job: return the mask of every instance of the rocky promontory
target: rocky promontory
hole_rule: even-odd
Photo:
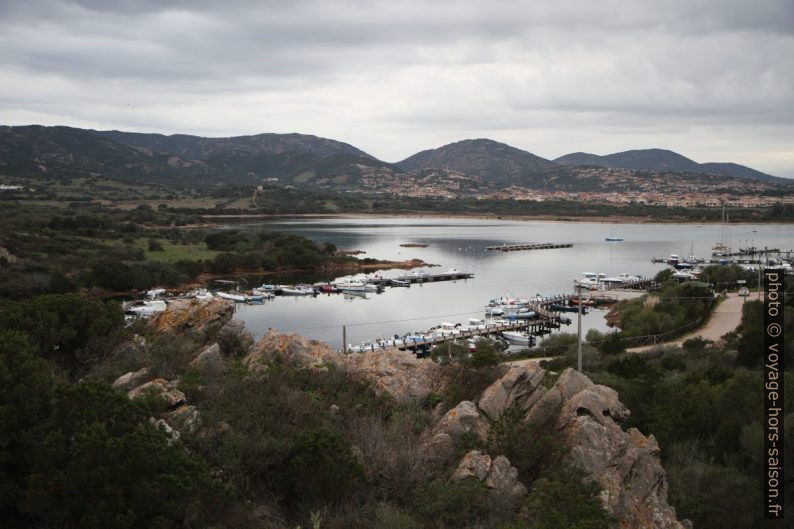
[[[633,428],[624,431],[620,423],[631,414],[613,389],[597,384],[572,368],[556,374],[531,364],[518,367],[502,368],[501,375],[475,398],[434,413],[433,423],[422,432],[420,445],[415,447],[423,461],[446,461],[450,466],[449,481],[472,478],[506,498],[519,498],[527,494],[527,487],[505,455],[472,448],[461,459],[458,448],[462,440],[473,440],[485,447],[497,423],[505,414],[518,415],[522,423],[540,431],[550,432],[563,451],[562,461],[581,470],[584,480],[598,487],[602,508],[617,521],[618,527],[637,529],[683,529],[691,524],[677,520],[675,509],[667,503],[667,483],[656,440]],[[172,302],[166,311],[151,320],[148,327],[158,334],[190,335],[200,346],[186,362],[185,370],[222,370],[228,361],[219,345],[229,334],[242,349],[241,362],[251,377],[266,375],[275,365],[284,364],[309,372],[338,369],[354,380],[367,384],[379,394],[401,401],[420,400],[439,393],[454,380],[456,372],[429,359],[417,359],[412,353],[395,350],[369,353],[346,354],[330,349],[325,343],[270,329],[256,344],[242,326],[232,319],[234,305],[221,300]],[[130,398],[152,397],[161,403],[162,415],[153,418],[176,438],[183,432],[210,435],[229,426],[220,423],[204,424],[200,408],[187,401],[178,381],[156,377],[145,364],[117,379],[113,386],[128,392]]]

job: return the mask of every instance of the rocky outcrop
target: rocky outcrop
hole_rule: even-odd
[[[262,337],[243,361],[251,370],[255,371],[267,367],[274,362],[282,361],[291,365],[303,368],[321,367],[328,363],[333,363],[339,365],[344,362],[344,353],[332,351],[325,343],[314,340],[309,340],[298,334],[282,334],[275,330],[271,329]]]
[[[112,387],[119,390],[128,391],[142,384],[149,376],[149,369],[145,367],[135,372],[129,372],[119,377],[112,383]]]
[[[372,353],[348,354],[331,350],[325,343],[314,340],[309,340],[297,334],[281,334],[274,330],[269,330],[244,359],[244,363],[253,371],[257,371],[273,363],[282,361],[303,368],[321,369],[330,364],[345,371],[354,379],[371,384],[376,391],[387,393],[399,400],[419,398],[440,390],[443,384],[443,368],[430,360],[418,359],[411,353],[394,349]]]
[[[458,440],[465,434],[470,433],[476,435],[479,439],[483,441],[487,439],[488,425],[487,421],[481,416],[475,404],[469,401],[463,401],[454,408],[448,411],[435,427],[435,434],[443,433],[448,435],[454,440]]]
[[[515,406],[525,409],[529,408],[542,396],[542,392],[536,391],[546,372],[535,364],[530,364],[520,367],[513,367],[504,375],[485,390],[481,396],[478,403],[479,408],[493,421],[498,420],[505,411]]]
[[[128,395],[131,400],[148,397],[152,398],[158,401],[167,409],[172,409],[181,404],[185,403],[186,396],[176,388],[175,384],[164,379],[158,378],[141,385],[129,391]]]
[[[677,520],[675,511],[667,502],[667,487],[664,471],[659,460],[659,448],[654,438],[645,436],[636,429],[623,430],[619,423],[630,414],[613,389],[595,384],[582,374],[572,369],[567,369],[555,380],[553,375],[534,365],[512,369],[484,391],[479,403],[479,409],[491,419],[496,419],[511,407],[519,407],[524,415],[524,421],[538,428],[547,428],[554,431],[567,449],[566,460],[584,471],[602,490],[600,495],[605,509],[617,519],[621,528],[644,529],[684,529],[684,525]]]
[[[158,334],[189,334],[201,340],[206,340],[213,336],[225,326],[232,318],[234,311],[234,303],[220,298],[213,298],[206,300],[187,299],[171,301],[165,310],[153,317],[147,324]]]
[[[196,407],[191,405],[183,404],[174,410],[165,414],[163,418],[174,428],[181,432],[186,432],[192,434],[196,432],[201,425],[201,417]]]
[[[393,349],[375,353],[365,353],[345,355],[342,364],[351,377],[371,384],[376,391],[388,393],[399,400],[404,400],[421,398],[431,393],[440,391],[443,386],[443,368],[436,363],[428,359],[417,359],[413,353]]]
[[[224,361],[221,352],[220,347],[216,342],[204,348],[187,366],[194,371],[205,372],[218,371],[224,369]]]
[[[218,333],[218,340],[222,342],[233,344],[234,351],[227,351],[227,354],[244,355],[248,353],[256,342],[250,332],[246,329],[243,321],[231,319],[225,323]]]
[[[614,390],[595,384],[582,374],[569,368],[557,376],[533,365],[512,368],[483,392],[477,402],[464,401],[445,413],[428,432],[420,448],[427,460],[448,461],[453,457],[461,439],[470,434],[486,442],[490,423],[498,420],[509,410],[520,412],[525,423],[556,435],[565,450],[565,459],[585,472],[587,478],[599,486],[604,507],[618,522],[618,527],[637,529],[683,529],[667,499],[667,486],[656,441],[635,429],[623,430],[619,423],[630,415]],[[401,399],[419,398],[442,390],[447,370],[433,361],[416,359],[413,354],[394,350],[349,355],[331,350],[326,344],[296,335],[269,331],[243,358],[250,372],[267,371],[274,363],[283,362],[302,368],[320,370],[332,368],[343,370],[352,378],[371,384],[376,390]],[[219,300],[207,302],[186,301],[175,303],[150,323],[157,332],[194,333],[213,340],[232,318],[233,306]],[[506,497],[523,495],[527,492],[517,480],[517,472],[502,455],[494,457],[476,451],[467,453],[455,471],[455,479],[473,477]],[[169,381],[156,379],[128,391],[131,398],[149,395],[159,398],[170,411],[163,415],[169,424],[188,432],[200,428],[201,419],[197,409],[186,404],[183,394]],[[216,361],[218,352],[211,346],[200,353],[194,362]],[[118,380],[119,387],[128,388],[137,373],[129,373]],[[243,328],[233,323],[227,330],[236,332]]]
[[[465,454],[452,476],[451,480],[459,480],[473,477],[477,479],[490,489],[511,499],[518,499],[527,493],[526,487],[518,481],[518,470],[512,466],[506,456],[499,456],[492,460],[490,456],[478,450],[473,450]]]

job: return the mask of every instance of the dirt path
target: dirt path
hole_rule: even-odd
[[[658,347],[679,346],[685,341],[692,338],[700,337],[707,340],[717,341],[726,334],[736,329],[741,322],[742,308],[744,298],[732,293],[718,305],[705,325],[699,329],[689,333],[672,341],[659,344],[631,348],[626,351],[631,352],[644,352]]]

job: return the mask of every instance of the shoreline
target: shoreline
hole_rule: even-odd
[[[491,220],[531,222],[533,221],[563,223],[648,224],[668,225],[672,224],[687,225],[720,225],[722,220],[689,220],[677,219],[663,220],[655,218],[628,216],[596,216],[566,217],[554,215],[508,215],[417,212],[415,213],[328,213],[278,214],[213,214],[201,215],[201,218],[223,220],[246,219],[289,219],[293,218],[308,219],[364,219],[371,218],[404,219],[476,220]],[[746,225],[794,225],[794,221],[759,221],[755,222],[733,221],[729,224],[733,226]],[[209,223],[200,226],[209,227],[222,225],[222,223]]]

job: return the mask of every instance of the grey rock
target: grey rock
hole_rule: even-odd
[[[634,428],[624,431],[618,423],[629,416],[629,410],[621,403],[614,389],[594,384],[579,372],[567,368],[551,388],[538,387],[535,392],[543,394],[528,409],[525,420],[535,426],[550,425],[570,452],[565,456],[567,461],[585,472],[588,479],[602,488],[599,496],[606,511],[618,520],[618,526],[640,529],[682,529],[686,526],[677,520],[675,511],[667,502],[667,485],[664,472],[659,460],[659,447],[653,436],[647,437]]]
[[[220,347],[216,342],[204,348],[189,364],[189,367],[195,371],[203,372],[212,371],[221,371],[224,367],[224,361],[221,352]]]
[[[562,394],[555,386],[551,389],[544,391],[535,404],[529,408],[525,416],[524,421],[532,426],[539,427],[550,422],[557,417],[557,413],[563,402]]]
[[[484,442],[487,438],[488,426],[486,421],[480,414],[475,404],[469,401],[463,401],[454,408],[448,411],[435,427],[435,433],[447,433],[453,440],[457,440],[463,435],[467,433],[472,433],[478,436]]]
[[[129,372],[116,379],[112,384],[112,388],[127,391],[143,383],[148,378],[149,374],[149,369],[145,367],[135,372]]]
[[[201,419],[200,414],[195,406],[185,404],[168,413],[163,417],[175,428],[181,432],[192,434],[196,432],[201,427]]]
[[[163,419],[158,419],[150,418],[150,421],[156,428],[165,432],[168,437],[167,444],[172,444],[180,439],[180,432],[174,429]]]
[[[421,445],[420,450],[424,455],[427,460],[435,462],[445,462],[450,460],[455,451],[455,445],[451,436],[446,433],[442,432],[436,434],[428,441]]]
[[[250,332],[246,329],[243,321],[231,319],[225,323],[219,332],[219,337],[223,338],[223,335],[230,335],[239,340],[241,350],[239,353],[246,354],[253,348],[255,341]]]
[[[513,367],[504,375],[485,390],[479,399],[478,406],[491,420],[498,420],[505,411],[516,405],[524,407],[530,402],[536,389],[546,372],[535,364]]]
[[[511,501],[518,499],[527,493],[526,487],[518,481],[518,470],[512,466],[506,456],[499,456],[492,460],[490,456],[478,450],[473,450],[465,454],[452,476],[451,480],[459,480],[473,477],[477,479],[490,489]]]
[[[493,459],[490,470],[484,482],[486,486],[508,496],[513,499],[516,499],[526,495],[527,491],[526,487],[518,481],[518,470],[511,465],[507,457],[501,455]]]
[[[491,459],[489,455],[485,454],[478,450],[472,450],[465,454],[451,478],[453,480],[459,480],[471,477],[475,477],[481,482],[485,481],[491,468]]]
[[[162,402],[166,408],[171,409],[181,404],[185,403],[185,395],[176,388],[174,384],[163,379],[156,379],[130,390],[128,393],[129,398],[134,400],[143,397],[150,396]]]

